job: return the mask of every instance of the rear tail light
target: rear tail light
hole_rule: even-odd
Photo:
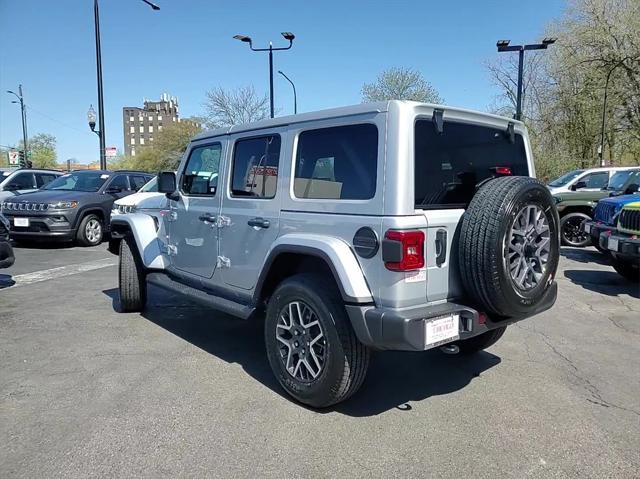
[[[501,175],[512,175],[512,171],[511,167],[503,166],[498,166],[494,168],[496,174]]]
[[[385,240],[383,246],[383,258],[386,268],[392,271],[410,271],[423,268],[425,264],[424,255],[424,247],[425,237],[424,232],[417,230],[404,231],[392,230],[388,230],[385,234]]]

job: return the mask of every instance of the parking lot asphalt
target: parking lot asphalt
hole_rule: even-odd
[[[261,321],[244,322],[210,311],[154,289],[150,291],[150,307],[142,314],[118,314],[116,258],[99,248],[16,248],[16,266],[0,272],[0,372],[0,474],[4,477],[482,477],[621,477],[640,477],[640,290],[616,274],[596,250],[564,249],[558,274],[560,300],[552,310],[511,327],[494,347],[471,358],[444,355],[437,350],[423,353],[375,352],[364,387],[352,399],[327,411],[315,411],[296,404],[285,395],[270,372],[264,349]]]

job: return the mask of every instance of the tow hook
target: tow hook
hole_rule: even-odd
[[[441,346],[440,349],[444,354],[453,355],[458,354],[460,350],[458,346],[454,344],[446,344],[448,345]]]

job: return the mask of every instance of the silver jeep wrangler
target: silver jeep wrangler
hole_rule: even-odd
[[[471,354],[496,343],[509,324],[551,308],[558,292],[554,279],[559,257],[559,219],[549,190],[536,179],[527,133],[520,121],[449,107],[399,101],[389,101],[284,117],[202,133],[192,140],[176,173],[163,171],[158,178],[158,189],[169,198],[169,207],[158,216],[135,212],[114,218],[112,231],[121,240],[119,279],[121,310],[138,312],[145,307],[147,284],[181,294],[214,309],[244,319],[264,317],[266,349],[271,368],[284,389],[298,401],[319,408],[341,402],[357,391],[365,377],[371,349],[421,351],[440,346],[452,353]]]

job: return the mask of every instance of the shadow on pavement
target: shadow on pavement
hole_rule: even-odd
[[[0,290],[14,285],[15,281],[13,280],[11,275],[4,274],[0,274]]]
[[[591,248],[578,248],[562,247],[560,251],[561,256],[567,259],[581,263],[594,263],[602,265],[610,265],[609,257],[603,253]]]
[[[634,283],[626,279],[613,270],[609,271],[595,270],[564,270],[564,276],[575,284],[581,286],[585,289],[609,296],[618,296],[621,294],[626,294],[635,298],[640,298],[640,288],[637,283]]]
[[[423,352],[378,352],[373,354],[366,380],[358,393],[347,401],[334,407],[316,412],[336,412],[350,416],[361,417],[376,415],[395,408],[405,411],[412,410],[410,402],[418,402],[433,396],[448,394],[463,388],[485,371],[500,363],[500,357],[484,352],[471,357],[446,356],[437,350]],[[242,321],[223,314],[202,308],[179,297],[152,287],[149,291],[148,306],[141,316],[201,349],[227,362],[240,364],[249,375],[281,396],[290,399],[274,377],[267,360],[263,336],[263,322],[259,320]],[[118,289],[110,289],[103,292],[112,299],[114,309],[119,310]]]

